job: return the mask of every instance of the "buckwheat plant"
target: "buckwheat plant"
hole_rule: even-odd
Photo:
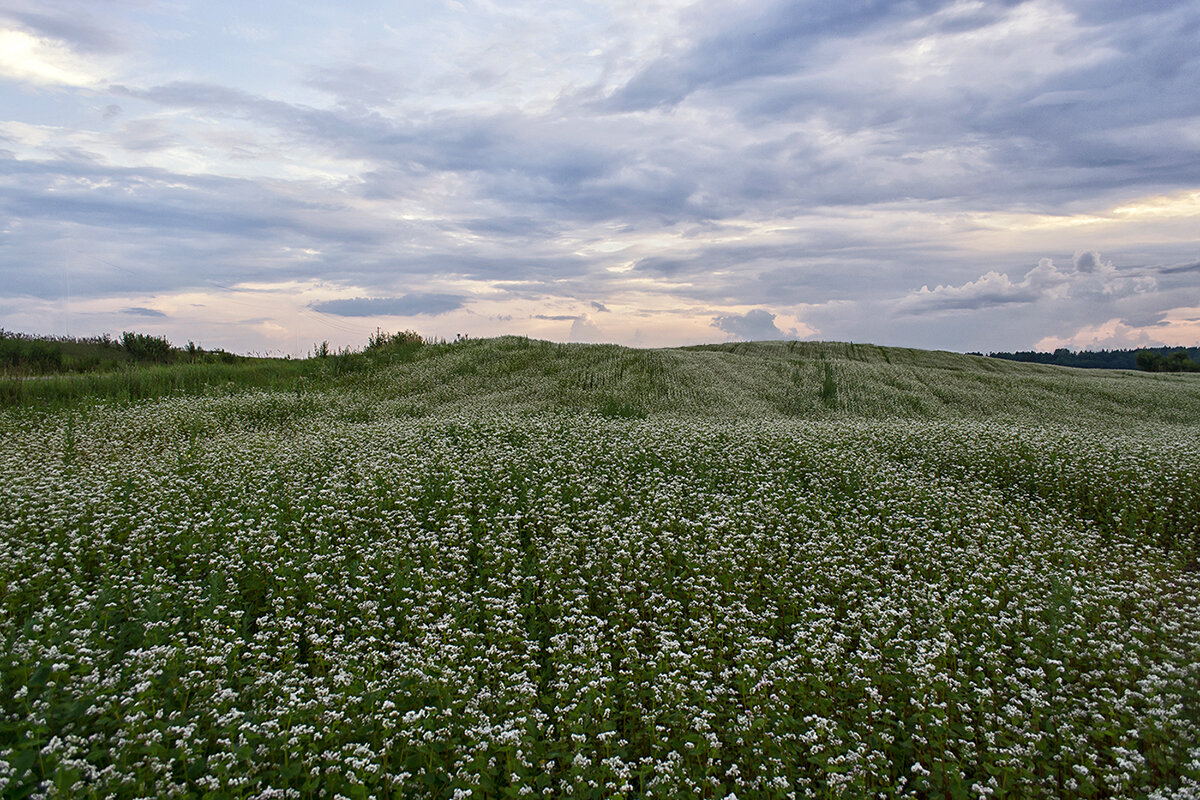
[[[919,798],[1200,797],[1200,444],[1193,427],[1137,429],[1024,420],[875,421],[843,415],[814,420],[505,412],[498,402],[415,415],[347,393],[281,392],[179,399],[0,417],[0,794],[10,797],[399,798]]]

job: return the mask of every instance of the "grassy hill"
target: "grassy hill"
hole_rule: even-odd
[[[396,414],[419,415],[486,406],[522,412],[588,412],[610,417],[638,418],[661,415],[825,419],[848,416],[882,419],[981,419],[1002,417],[1076,423],[1092,419],[1191,425],[1200,423],[1200,375],[1070,369],[952,353],[834,342],[755,342],[658,349],[631,349],[613,345],[557,344],[517,336],[409,347],[397,352],[384,347],[302,360],[245,359],[240,363],[191,363],[132,366],[109,373],[43,376],[37,379],[0,378],[0,402],[8,406],[65,405],[102,399],[125,401],[168,395],[226,394],[247,389],[268,389],[305,394],[332,390],[365,415]]]
[[[412,361],[347,380],[345,385],[365,388],[380,401],[419,410],[485,404],[534,411],[591,411],[606,416],[640,417],[665,414],[755,418],[827,418],[846,415],[875,418],[977,419],[1001,416],[1071,422],[1098,417],[1187,424],[1200,423],[1200,376],[1147,374],[1124,371],[1098,372],[1019,363],[954,353],[826,342],[758,342],[643,350],[608,345],[558,344],[508,337],[429,348]]]

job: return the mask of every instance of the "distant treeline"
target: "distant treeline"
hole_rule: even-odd
[[[1066,348],[1060,348],[1052,352],[1023,351],[1013,352],[993,352],[986,354],[990,357],[1015,361],[1094,369],[1123,369],[1161,372],[1200,371],[1200,347],[1186,348],[1159,347],[1159,348],[1122,349],[1073,352]]]
[[[125,331],[119,338],[104,335],[95,337],[37,336],[0,329],[0,373],[22,375],[41,375],[65,373],[103,371],[129,364],[215,363],[233,363],[243,358],[221,350],[207,350],[190,341],[185,348],[173,347],[165,337]]]

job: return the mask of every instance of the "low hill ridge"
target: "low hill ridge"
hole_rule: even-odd
[[[409,403],[414,410],[484,404],[521,410],[595,412],[606,416],[715,415],[739,417],[824,418],[847,415],[881,418],[976,418],[1033,416],[1043,421],[1079,422],[1098,417],[1181,424],[1200,423],[1200,376],[1146,374],[1127,371],[1092,371],[1014,362],[957,353],[838,342],[777,341],[731,343],[674,348],[636,349],[613,345],[559,344],[514,336],[425,347],[411,361],[359,372],[353,380],[375,397]]]
[[[275,401],[281,414],[299,413],[318,397],[360,420],[390,415],[423,416],[467,409],[524,413],[591,413],[609,417],[688,416],[750,419],[830,419],[845,417],[945,420],[1006,418],[1061,423],[1200,424],[1200,375],[1081,369],[1018,362],[958,353],[840,342],[786,341],[735,342],[671,348],[641,349],[605,344],[562,344],[514,336],[432,343],[410,332],[393,337],[382,335],[362,350],[333,352],[326,347],[309,359],[197,358],[166,364],[129,364],[101,372],[0,377],[0,405],[11,408],[53,408],[85,403],[141,401],[163,396],[219,396],[258,390],[286,392]],[[283,409],[289,396],[296,408]]]

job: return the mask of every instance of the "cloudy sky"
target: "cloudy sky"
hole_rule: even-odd
[[[814,338],[957,350],[1200,345],[1200,0],[1026,2],[559,0],[359,0],[351,4],[273,0],[0,0],[0,323],[6,330],[78,335],[135,330],[242,352],[305,353],[318,341],[360,346],[376,327],[446,337],[514,333],[549,339],[654,346],[740,339]]]

